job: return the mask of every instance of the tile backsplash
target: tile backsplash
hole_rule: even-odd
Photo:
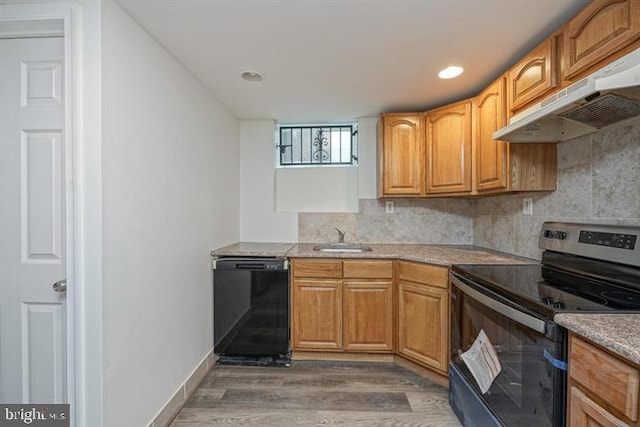
[[[547,220],[622,224],[640,226],[640,118],[558,145],[558,183],[556,192],[485,197],[471,200],[457,199],[395,199],[395,214],[385,214],[385,200],[360,199],[359,213],[347,214],[319,213],[299,213],[299,241],[312,243],[337,241],[336,227],[347,231],[346,240],[352,242],[380,243],[447,244],[470,244],[522,256],[539,259],[542,252],[537,248],[538,236],[542,223]],[[533,215],[522,215],[524,197],[533,199]]]
[[[473,237],[472,232],[473,228],[472,201],[453,199],[395,199],[395,212],[387,215],[384,200],[368,199],[360,199],[358,213],[299,213],[299,242],[324,243],[337,241],[336,227],[347,232],[345,240],[349,242],[376,243],[448,244],[471,245]]]
[[[558,221],[621,224],[640,226],[640,118],[635,120],[566,142],[558,144],[558,179],[556,192],[541,194],[513,195],[476,199],[474,203],[473,239],[475,245],[523,256],[539,259],[542,252],[537,247],[539,232],[543,221]],[[523,197],[531,197],[533,201],[533,216],[522,215]]]

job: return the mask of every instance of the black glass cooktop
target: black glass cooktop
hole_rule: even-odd
[[[542,265],[454,265],[452,271],[459,276],[485,287],[509,300],[520,304],[545,316],[551,317],[558,312],[640,312],[640,269],[563,255],[559,260],[552,254],[545,257]]]

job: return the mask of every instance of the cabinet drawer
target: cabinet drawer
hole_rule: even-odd
[[[409,262],[399,262],[399,279],[440,287],[446,289],[448,288],[448,268]]]
[[[297,278],[342,278],[342,260],[306,259],[300,260],[295,259],[293,262],[293,276]]]
[[[373,279],[391,279],[393,276],[393,261],[385,260],[345,260],[343,263],[343,277],[346,278]]]
[[[570,377],[581,384],[609,405],[633,421],[638,420],[638,393],[640,378],[638,370],[606,352],[579,338],[571,335],[570,346],[570,358],[569,373]]]

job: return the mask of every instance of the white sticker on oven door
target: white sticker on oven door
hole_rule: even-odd
[[[489,390],[491,385],[502,369],[499,359],[493,346],[483,329],[481,329],[477,337],[469,350],[460,354],[461,358],[466,364],[480,388],[483,395]]]

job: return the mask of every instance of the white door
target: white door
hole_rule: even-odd
[[[66,298],[64,292],[54,292],[51,284],[65,278],[65,241],[63,125],[64,121],[63,88],[64,40],[60,38],[0,39],[0,403],[66,403]]]

